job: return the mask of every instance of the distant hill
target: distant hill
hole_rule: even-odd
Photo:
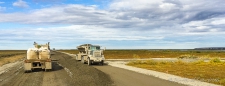
[[[197,50],[225,50],[225,47],[203,47],[201,48],[194,48]]]

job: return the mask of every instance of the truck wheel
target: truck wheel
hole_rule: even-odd
[[[90,58],[88,58],[88,64],[90,67],[91,63]]]
[[[50,72],[52,70],[50,69],[45,69],[45,72]]]
[[[32,72],[32,70],[25,70],[24,73],[28,73]]]
[[[24,73],[28,73],[27,69],[26,71],[25,69]]]
[[[85,58],[81,57],[81,63],[83,63],[84,65],[85,61],[84,63],[84,59]]]
[[[102,60],[101,65],[104,65],[104,61],[103,62]]]
[[[75,59],[78,60],[78,56],[77,55]]]

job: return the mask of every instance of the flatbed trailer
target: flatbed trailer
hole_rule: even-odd
[[[25,60],[24,61],[24,68],[25,72],[31,71],[38,68],[41,69],[46,70],[44,71],[51,70],[52,68],[51,52],[50,49],[49,42],[44,45],[38,45],[35,41],[34,44],[35,48],[29,48],[27,51],[27,56]]]
[[[52,69],[52,60],[50,59],[43,60],[39,59],[29,59],[31,60],[26,59],[25,61],[24,59],[24,68],[25,72],[31,71],[37,68],[43,69],[43,70],[47,71]]]

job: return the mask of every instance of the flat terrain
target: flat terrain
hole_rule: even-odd
[[[225,58],[225,51],[219,50],[193,50],[189,49],[185,50],[173,49],[159,49],[153,50],[155,49],[149,50],[143,50],[139,49],[141,50],[106,50],[104,51],[104,55],[106,59],[125,59],[138,58],[142,59],[151,58]],[[72,54],[78,54],[78,50],[60,50],[58,51],[66,52]]]
[[[26,56],[25,53],[26,55],[26,50],[0,50],[0,66],[4,65],[5,64],[14,62],[19,60],[20,59],[24,58]]]
[[[212,83],[225,86],[225,62],[222,61],[217,58],[213,59],[208,62],[206,62],[202,60],[191,62],[186,62],[179,60],[180,61],[171,62],[163,61],[159,62],[159,61],[150,60],[140,61],[142,60],[136,61],[132,61],[127,64],[127,65],[136,67],[141,68],[158,71],[166,73],[188,78],[197,80],[205,82]]]
[[[131,64],[128,64],[128,65],[146,69],[158,71],[162,72],[192,79],[204,82],[212,83],[220,85],[225,85],[224,71],[224,59],[225,53],[224,51],[214,50],[184,50],[186,51],[178,50],[109,50],[104,52],[104,55],[109,57],[105,57],[107,61],[114,61],[119,60],[117,59],[107,59],[112,57],[117,58],[120,60],[125,60],[127,61],[132,60]],[[129,80],[127,81],[124,79],[120,80],[114,76],[116,76],[131,77],[128,79],[130,79],[134,78],[131,76],[126,76],[124,75],[129,75],[129,73],[119,74],[127,70],[120,70],[116,72],[115,73],[116,69],[110,68],[114,71],[109,70],[108,68],[112,66],[106,67],[102,67],[96,66],[96,68],[110,75],[114,75],[110,77],[115,81],[116,84],[117,84],[121,82],[121,81],[125,82],[129,82]],[[62,52],[74,53],[73,54],[77,51],[75,50],[69,50],[65,51]],[[150,56],[150,58],[152,59],[147,58],[143,58],[145,56]],[[155,57],[153,55],[160,58],[151,58],[151,57]],[[172,58],[165,58],[167,57],[174,57]],[[145,81],[147,79],[145,79],[141,81]],[[138,81],[136,80],[130,80],[133,81]],[[127,59],[125,59],[129,57],[131,58]],[[158,84],[156,83],[151,83],[154,84]],[[144,82],[147,83],[149,82]]]
[[[88,66],[87,64],[83,64],[80,62],[75,60],[75,59],[68,55],[57,52],[53,52],[55,53],[52,55],[53,63],[53,67],[52,71],[44,71],[41,69],[37,69],[29,73],[24,73],[22,60],[20,61],[15,62],[15,65],[9,68],[8,68],[3,72],[2,73],[0,69],[0,86],[141,86],[163,86],[167,85],[174,86],[183,86],[183,85],[165,80],[160,79],[152,76],[148,76],[143,74],[119,68],[106,65],[103,66],[99,65]]]
[[[96,68],[100,70],[109,75],[110,75],[110,76],[114,82],[114,85],[121,86],[184,86],[184,85],[169,81],[160,79],[155,77],[146,75],[139,73],[131,71],[124,69],[119,68],[106,65],[104,66],[93,66]]]
[[[100,71],[93,67],[91,67],[87,65],[82,64],[71,57],[67,55],[60,53],[55,52],[55,53],[52,57],[52,59],[54,59],[52,72],[50,71],[46,72],[41,69],[34,70],[33,72],[28,73],[24,73],[22,61],[18,62],[18,64],[9,69],[5,70],[5,72],[1,74],[0,75],[0,86],[111,86],[113,82],[109,76],[101,71]]]

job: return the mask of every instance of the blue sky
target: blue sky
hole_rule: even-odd
[[[33,46],[33,42],[35,41],[40,44],[50,42],[51,48],[62,49],[75,49],[78,45],[86,43],[101,45],[109,49],[192,49],[198,47],[225,47],[225,42],[225,4],[225,0],[148,0],[0,0],[0,49],[27,49]]]

